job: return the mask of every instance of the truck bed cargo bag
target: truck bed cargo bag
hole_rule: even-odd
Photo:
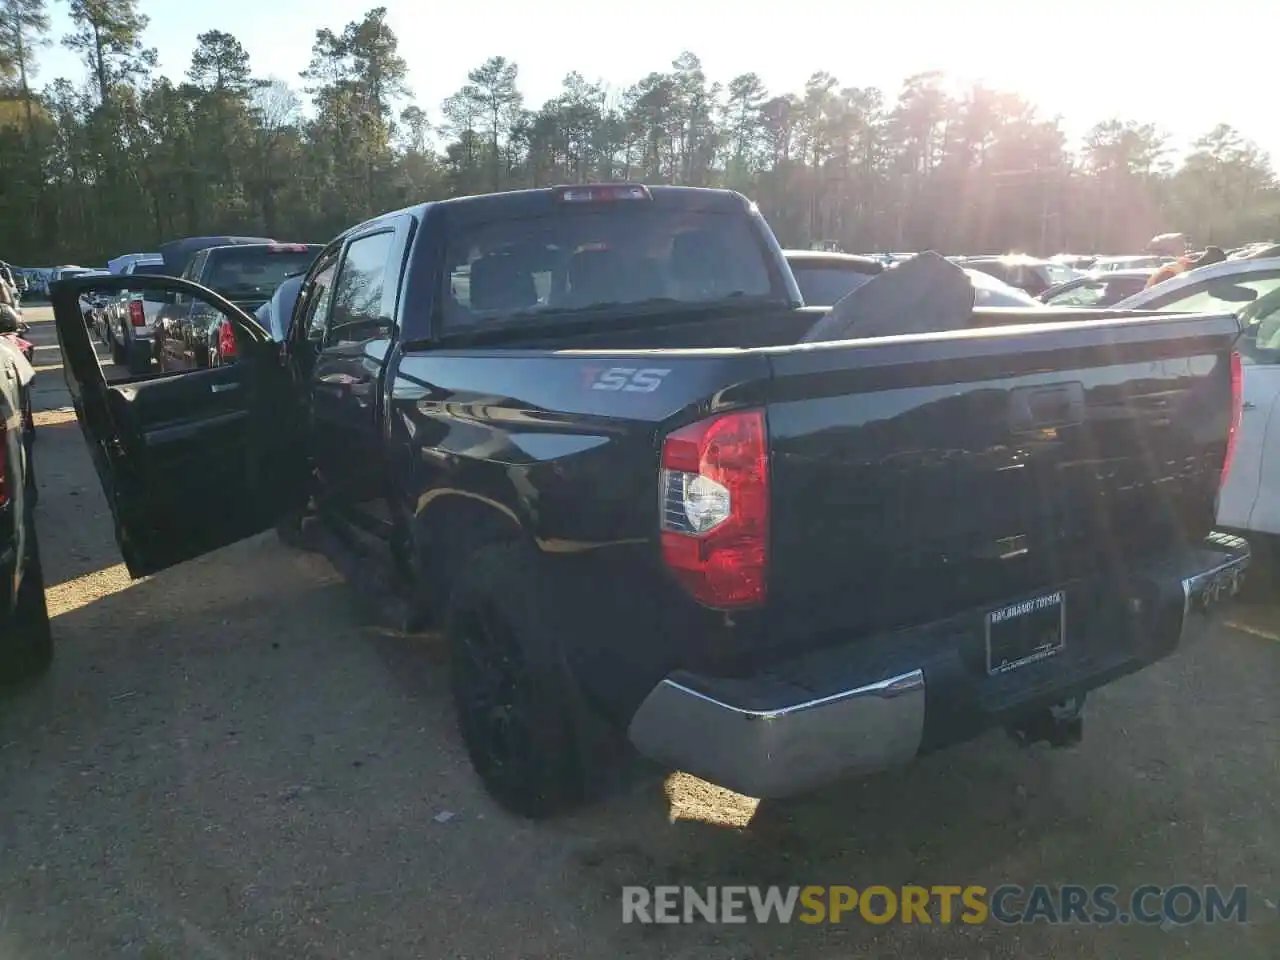
[[[836,303],[829,312],[810,329],[800,342],[815,342],[957,330],[966,328],[974,308],[975,296],[973,285],[962,269],[934,252],[924,252],[872,278]]]

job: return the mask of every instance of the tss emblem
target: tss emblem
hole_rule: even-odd
[[[601,372],[590,385],[592,390],[651,393],[659,389],[665,377],[670,373],[670,369],[613,367]]]

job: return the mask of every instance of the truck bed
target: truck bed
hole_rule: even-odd
[[[391,393],[393,452],[429,443],[430,457],[408,457],[409,510],[450,501],[437,492],[462,488],[500,505],[541,546],[572,665],[602,709],[624,720],[653,685],[674,669],[705,668],[726,675],[752,672],[778,657],[1014,601],[1041,588],[1126,569],[1202,540],[1210,530],[1232,414],[1231,351],[1239,329],[1233,316],[1100,314],[1081,310],[1037,322],[948,333],[796,345],[671,348],[671,338],[705,342],[729,324],[615,327],[592,334],[536,331],[520,343],[471,344],[407,354],[395,369]],[[659,452],[669,432],[720,410],[763,409],[769,440],[769,536],[766,601],[726,614],[697,603],[677,586],[662,559],[657,520]],[[659,373],[657,387],[628,379],[638,373]],[[742,324],[764,332],[768,319]]]

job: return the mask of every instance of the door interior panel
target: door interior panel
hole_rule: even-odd
[[[253,482],[250,417],[243,368],[240,364],[181,373],[170,377],[109,385],[108,397],[112,418],[118,426],[123,456],[116,461],[124,482],[129,484],[130,495],[119,504],[130,526],[171,543],[173,550],[193,556],[261,529],[268,506]]]
[[[91,282],[69,281],[51,291],[68,388],[115,521],[117,539],[132,577],[147,575],[264,530],[305,497],[306,460],[302,453],[299,406],[288,359],[252,317],[215,293],[174,277],[152,278],[160,289],[201,297],[230,319],[243,339],[241,359],[232,365],[108,381],[79,309],[79,296],[91,287],[118,291],[133,281],[125,277],[91,278]]]

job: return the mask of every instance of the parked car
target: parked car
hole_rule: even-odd
[[[80,304],[83,320],[87,328],[100,335],[104,328],[104,318],[107,305],[107,298],[96,293],[90,293],[81,298]],[[81,276],[85,277],[104,276],[110,275],[108,271],[91,268],[68,268],[61,271],[59,276],[64,279]]]
[[[49,277],[52,272],[50,268],[16,267],[15,273],[20,274],[25,284],[25,294],[31,297],[47,297]]]
[[[1119,302],[1116,306],[1120,309],[1172,311],[1183,312],[1212,312],[1237,313],[1244,307],[1280,287],[1280,258],[1228,260],[1186,271],[1157,285],[1143,290]]]
[[[79,272],[89,269],[75,265],[62,265],[52,269],[49,280],[50,283],[56,282],[66,277],[72,276]]]
[[[116,274],[123,274],[127,272],[127,267],[131,264],[139,261],[156,262],[163,262],[163,258],[159,252],[150,253],[135,253],[123,254],[108,261],[106,266],[109,272]]]
[[[0,282],[7,283],[15,295],[20,298],[27,289],[26,281],[20,270],[16,271],[6,262],[0,260]]]
[[[220,293],[250,314],[269,300],[275,289],[287,276],[307,269],[323,245],[272,242],[260,244],[240,244],[208,247],[197,252],[184,269],[182,277]],[[165,305],[160,312],[156,329],[156,356],[162,370],[173,371],[212,366],[235,361],[236,342],[231,326],[224,316],[200,299],[178,294],[172,304]]]
[[[1268,242],[1256,246],[1245,253],[1243,259],[1257,260],[1264,259],[1280,258],[1280,245],[1272,242]]]
[[[33,374],[19,347],[0,337],[0,681],[10,682],[41,672],[50,664],[53,648],[34,514],[36,490],[32,441],[35,437],[24,429],[30,412],[29,389]],[[0,333],[11,335],[16,332],[16,324],[13,330],[0,329]]]
[[[784,251],[784,255],[799,286],[806,305],[812,307],[830,307],[888,267],[871,258],[849,255],[818,253],[807,251]],[[966,268],[965,272],[975,289],[975,306],[980,308],[995,307],[1041,307],[1040,303],[1025,293],[981,271]]]
[[[31,382],[34,378],[34,344],[25,339],[29,327],[19,318],[16,323],[12,323],[13,315],[0,310],[0,341],[9,348],[17,351],[28,366],[24,371],[18,364],[19,370],[26,375],[20,378],[19,399],[23,430],[29,442],[35,442],[36,430],[32,402]]]
[[[220,235],[182,238],[162,244],[158,251],[164,264],[163,273],[174,276],[180,276],[196,254],[202,250],[212,247],[242,244],[252,244],[275,243],[271,238],[238,236],[227,236]]]
[[[1240,339],[1242,415],[1235,443],[1236,456],[1220,495],[1217,511],[1217,524],[1226,529],[1272,537],[1280,534],[1280,432],[1270,430],[1280,397],[1280,357],[1274,349],[1273,325],[1280,292],[1280,257],[1267,260],[1229,260],[1183,273],[1118,303],[1118,309],[1190,312],[1236,312],[1247,333]]]
[[[1213,508],[1239,408],[1234,315],[1111,317],[1061,309],[1052,324],[800,344],[814,323],[772,232],[749,200],[725,190],[599,183],[445,200],[389,213],[353,227],[326,246],[308,271],[283,345],[229,300],[184,279],[154,278],[156,287],[207,301],[235,326],[240,362],[163,377],[106,384],[74,305],[91,281],[72,280],[54,292],[54,308],[78,415],[109,498],[124,559],[133,577],[152,573],[279,523],[285,539],[323,546],[366,595],[398,599],[402,628],[438,622],[449,645],[452,694],[464,745],[483,784],[508,810],[545,817],[588,800],[627,749],[759,798],[793,794],[1005,726],[1025,742],[1073,743],[1081,734],[1085,693],[1164,657],[1195,632],[1237,587],[1248,544],[1213,535]],[[973,326],[1011,311],[975,311]],[[137,281],[95,278],[108,291]]]
[[[1091,269],[1098,258],[1094,255],[1088,255],[1064,253],[1050,257],[1051,261],[1062,265],[1079,272],[1085,272]]]
[[[1146,269],[1155,270],[1164,265],[1173,262],[1175,258],[1167,255],[1136,255],[1128,256],[1098,257],[1090,269],[1094,273],[1107,273],[1115,271],[1126,271],[1138,269]]]
[[[140,374],[149,372],[154,355],[156,322],[165,303],[162,293],[144,288],[139,291],[124,290],[110,299],[104,314],[103,342],[109,347],[113,363],[126,366],[131,373]],[[158,258],[147,259],[139,257],[126,262],[117,273],[124,276],[143,275],[163,271],[163,261]]]
[[[1036,297],[1050,287],[1079,276],[1079,272],[1061,263],[1024,256],[1013,255],[1001,257],[969,257],[960,262],[963,267],[988,274],[1009,285]]]
[[[1126,298],[1142,291],[1155,271],[1151,268],[1113,271],[1078,277],[1049,288],[1037,298],[1047,306],[1074,307],[1095,307],[1099,308],[1113,306]]]

